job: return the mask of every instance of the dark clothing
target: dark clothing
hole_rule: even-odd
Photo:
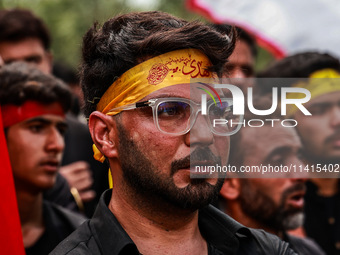
[[[43,234],[34,245],[26,249],[26,255],[43,255],[47,254],[53,250],[56,246],[70,234],[80,225],[87,219],[80,215],[63,208],[55,205],[44,200],[43,209],[43,217],[45,226],[45,230]]]
[[[43,196],[45,200],[61,206],[70,210],[77,212],[79,212],[79,209],[75,201],[75,200],[70,191],[70,188],[66,180],[63,176],[58,173],[57,176],[56,181],[53,187],[53,188],[50,189],[44,192]]]
[[[199,211],[199,228],[208,245],[209,254],[213,255],[232,254],[252,255],[261,254],[269,254],[273,255],[278,254],[284,255],[297,254],[288,248],[288,244],[280,240],[275,236],[260,230],[249,229],[243,226],[228,216],[212,206],[209,206]],[[139,255],[137,247],[119,223],[108,207],[112,192],[108,190],[103,195],[100,200],[93,218],[83,224],[57,247],[51,254],[66,254],[70,255],[77,254],[93,254],[114,255],[118,254],[123,255]]]
[[[84,203],[85,211],[87,217],[91,217],[93,214],[97,204],[101,195],[105,190],[109,188],[108,179],[108,171],[109,167],[105,164],[103,164],[93,158],[93,153],[92,148],[93,142],[89,131],[88,126],[82,123],[72,115],[67,115],[66,119],[68,127],[67,131],[65,134],[65,147],[62,165],[67,165],[74,162],[79,161],[85,161],[89,163],[93,178],[94,182],[92,187],[96,193],[96,197],[94,200]]]
[[[335,195],[331,197],[325,197],[318,195],[318,187],[310,181],[306,183],[307,187],[307,191],[305,197],[305,220],[304,227],[307,236],[315,240],[328,255],[340,255],[340,191]],[[340,181],[339,183],[339,191],[340,189]]]
[[[302,238],[286,234],[285,233],[284,241],[288,242],[291,249],[295,251],[297,254],[302,255],[326,255],[324,251],[312,240],[308,238]]]

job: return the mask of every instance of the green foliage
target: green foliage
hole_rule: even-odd
[[[186,9],[184,0],[96,0],[0,0],[0,8],[26,8],[31,10],[38,16],[44,20],[49,28],[52,35],[52,51],[56,60],[62,61],[76,68],[80,61],[80,54],[83,35],[93,23],[95,21],[102,23],[110,17],[119,14],[134,11],[160,10],[188,20],[199,19],[203,20],[202,17]],[[257,65],[262,68],[273,58],[265,52],[261,52]],[[261,68],[255,68],[258,70]]]
[[[60,60],[70,65],[75,67],[79,64],[80,58],[80,53],[82,37],[94,21],[103,22],[108,18],[120,13],[131,11],[132,9],[121,0],[111,1],[113,0],[0,0],[0,6],[3,8],[27,8],[31,10],[45,21],[50,30],[53,39],[52,44],[52,51],[56,60]]]

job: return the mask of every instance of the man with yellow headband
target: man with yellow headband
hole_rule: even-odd
[[[14,180],[24,246],[27,254],[47,254],[61,241],[86,219],[84,217],[49,202],[43,199],[43,192],[55,185],[57,175],[61,162],[64,145],[63,135],[66,129],[65,114],[70,107],[71,99],[71,94],[65,85],[51,76],[47,76],[40,71],[23,63],[16,63],[0,67],[0,93],[1,113]]]
[[[310,173],[314,170],[314,175],[318,169],[317,178],[311,178],[307,183],[307,192],[305,198],[305,217],[304,230],[306,235],[314,239],[323,249],[328,254],[339,254],[340,250],[340,188],[339,175],[333,167],[336,167],[340,162],[340,63],[338,59],[328,54],[324,54],[316,52],[306,52],[290,56],[275,63],[259,74],[259,77],[292,78],[311,78],[306,82],[289,83],[293,86],[305,88],[309,90],[311,94],[311,99],[304,105],[312,115],[307,117],[301,112],[294,108],[290,111],[291,118],[295,119],[298,123],[296,127],[304,147],[303,152],[306,163]],[[271,86],[259,86],[258,89],[265,93],[271,91]]]
[[[287,244],[262,231],[252,230],[244,227],[208,204],[217,196],[224,179],[214,175],[196,179],[191,178],[194,163],[204,165],[221,163],[226,165],[229,151],[229,135],[235,131],[222,127],[214,127],[207,116],[202,116],[200,98],[195,93],[211,88],[206,84],[190,83],[193,78],[206,79],[221,72],[225,61],[231,53],[234,45],[234,39],[229,40],[211,28],[199,22],[189,22],[161,12],[144,12],[121,15],[106,21],[101,28],[97,23],[88,31],[84,37],[81,81],[87,103],[85,112],[89,119],[89,127],[93,139],[96,159],[108,162],[112,175],[112,190],[107,190],[102,196],[93,218],[84,224],[55,249],[51,254],[248,254],[294,254],[288,249]],[[230,120],[231,100],[220,98],[218,93],[216,103],[209,101],[206,106],[209,117],[222,115],[225,119]]]

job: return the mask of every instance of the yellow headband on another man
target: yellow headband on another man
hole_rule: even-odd
[[[310,91],[311,95],[311,100],[319,96],[333,92],[340,91],[340,73],[333,69],[321,69],[323,70],[316,71],[309,76],[308,82],[299,82],[292,87],[304,88]],[[291,98],[298,99],[304,96],[303,94],[299,93],[289,93],[286,98]],[[288,108],[288,115],[292,116],[298,109],[295,105]]]
[[[170,52],[157,56],[139,64],[127,71],[111,85],[101,98],[97,106],[98,111],[111,115],[117,114],[121,111],[110,111],[111,109],[130,104],[136,103],[151,93],[160,89],[174,85],[190,83],[191,78],[211,78],[212,74],[208,69],[211,65],[210,60],[200,50],[194,49],[183,49]],[[105,158],[95,145],[93,145],[94,157],[97,161],[104,162]]]

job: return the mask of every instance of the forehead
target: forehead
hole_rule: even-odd
[[[319,96],[309,101],[306,105],[307,107],[310,106],[317,104],[331,103],[329,104],[338,103],[340,100],[340,91],[336,91],[336,92],[327,93]]]
[[[278,122],[272,128],[270,123],[270,125],[265,125],[262,127],[257,128],[253,127],[246,127],[241,129],[242,135],[242,141],[241,143],[243,148],[247,148],[253,153],[258,153],[262,155],[267,155],[272,151],[280,147],[300,147],[301,143],[299,138],[294,128],[289,128],[281,126]]]
[[[270,196],[274,196],[274,195],[273,191],[276,190],[277,191],[282,188],[282,186],[289,182],[289,179],[285,178],[250,178],[241,184],[244,185],[250,185],[255,188],[260,189],[266,194]]]
[[[197,83],[191,83],[189,84],[179,84],[160,89],[149,94],[149,95],[142,99],[143,102],[143,100],[147,100],[152,98],[173,97],[177,97],[191,99],[196,101],[200,101],[201,99],[201,95],[206,92],[198,88],[205,87]],[[222,94],[222,92],[221,91],[217,91],[217,93]],[[213,87],[213,85],[210,86]]]
[[[66,123],[65,117],[59,116],[61,115],[49,114],[45,114],[43,115],[35,116],[35,117],[27,119],[17,124],[26,125],[35,122],[43,122],[47,124],[55,125],[61,123]]]
[[[229,58],[229,62],[236,62],[240,61],[251,62],[254,60],[250,47],[244,40],[238,40],[235,45],[235,48],[232,54]]]
[[[43,54],[45,50],[40,40],[35,38],[29,38],[15,42],[8,41],[0,42],[0,54],[4,61],[11,60],[19,60],[26,57],[31,56],[29,55]]]

